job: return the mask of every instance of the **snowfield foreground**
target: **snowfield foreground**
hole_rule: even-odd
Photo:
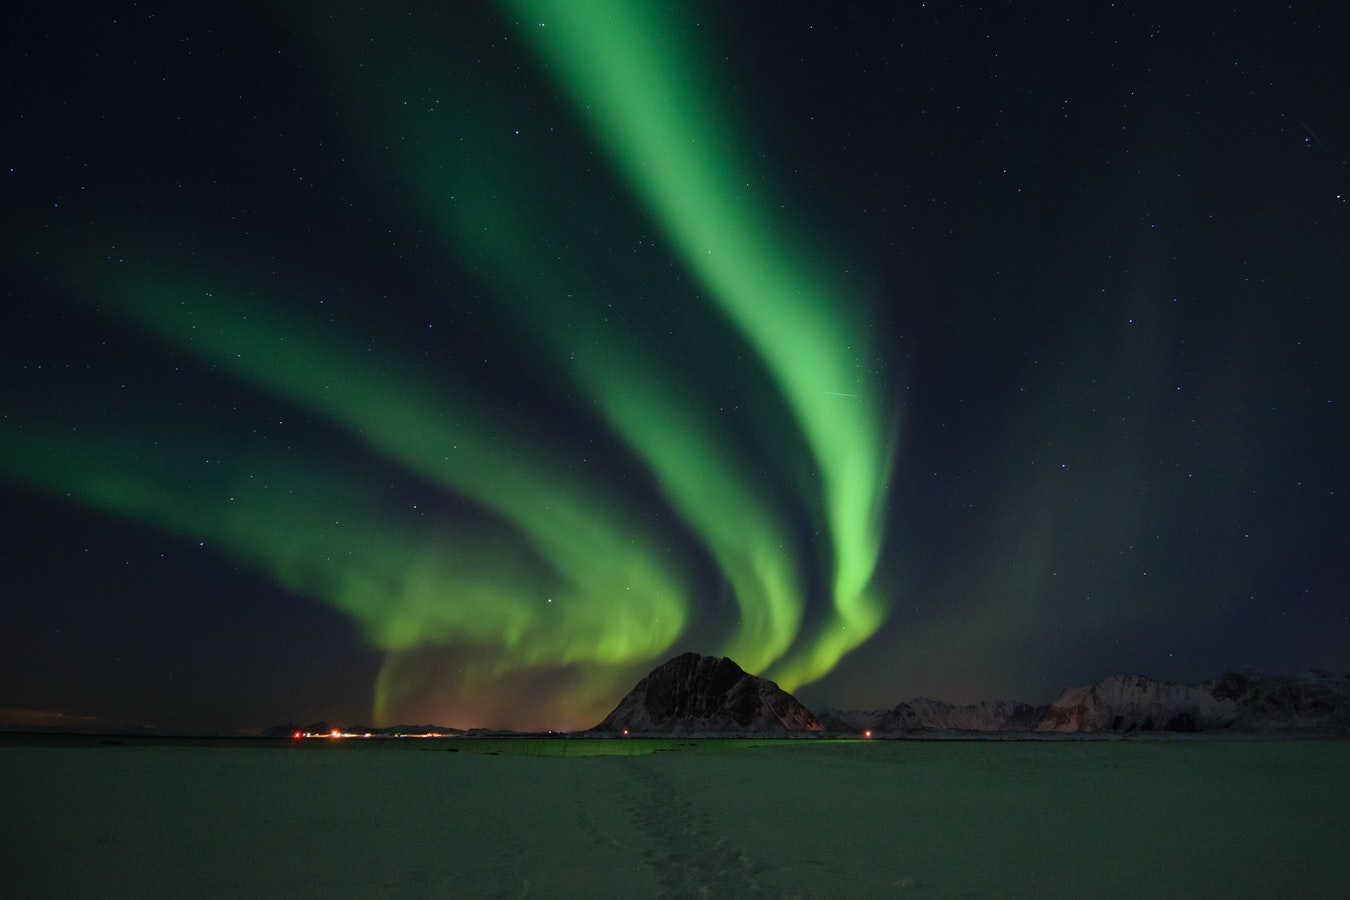
[[[619,741],[463,741],[335,742],[325,747],[229,746],[0,746],[0,897],[714,897],[1211,898],[1350,897],[1350,742],[1337,740],[875,741]]]

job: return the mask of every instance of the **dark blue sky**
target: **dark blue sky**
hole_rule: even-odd
[[[400,718],[460,725],[588,727],[653,666],[681,651],[757,653],[734,559],[771,533],[777,571],[792,571],[791,644],[759,669],[776,676],[846,624],[861,642],[796,692],[807,702],[870,708],[913,698],[1051,700],[1063,688],[1123,671],[1197,681],[1231,668],[1350,670],[1350,376],[1346,287],[1350,266],[1350,120],[1343,104],[1345,15],[1324,4],[1163,9],[1094,2],[1061,12],[969,4],[906,8],[788,3],[742,11],[696,5],[682,25],[633,38],[675,48],[686,69],[664,73],[688,103],[652,91],[651,108],[730,120],[701,165],[749,160],[753,190],[729,205],[728,228],[768,223],[771,267],[791,288],[799,272],[839,292],[815,310],[860,344],[807,334],[801,366],[831,352],[857,356],[858,383],[817,392],[863,407],[859,459],[883,460],[870,596],[884,615],[863,627],[832,605],[832,573],[844,556],[828,496],[832,469],[794,405],[792,371],[739,325],[637,173],[650,162],[600,127],[508,3],[332,16],[320,6],[189,12],[156,6],[23,4],[3,40],[4,279],[9,325],[0,336],[0,709],[10,721],[246,728],[288,720]],[[461,436],[480,462],[429,466]],[[606,565],[632,574],[635,589],[598,587]],[[562,521],[585,549],[559,549]],[[715,514],[688,508],[704,490]]]

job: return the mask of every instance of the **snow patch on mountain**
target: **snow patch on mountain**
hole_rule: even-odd
[[[1050,706],[1036,730],[1046,732],[1211,731],[1225,729],[1256,733],[1339,732],[1350,730],[1350,678],[1312,671],[1289,677],[1252,672],[1229,672],[1213,680],[1194,685],[1169,683],[1138,675],[1113,675],[1093,685],[1068,689]]]

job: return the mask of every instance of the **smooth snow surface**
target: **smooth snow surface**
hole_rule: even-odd
[[[367,743],[320,749],[150,746],[0,747],[0,897],[743,897],[1182,898],[1350,897],[1350,742],[1342,740],[1118,740],[1036,742],[667,742],[677,752],[583,757],[443,750],[452,745]]]

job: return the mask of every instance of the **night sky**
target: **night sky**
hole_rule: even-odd
[[[685,650],[728,655],[811,703],[866,709],[913,698],[1052,700],[1063,688],[1124,671],[1195,682],[1232,668],[1350,671],[1350,123],[1346,15],[1334,4],[687,4],[507,0],[410,6],[264,3],[188,12],[156,4],[24,4],[5,21],[0,159],[5,327],[0,332],[0,724],[248,729],[287,721],[573,729],[595,724],[648,669]]]

